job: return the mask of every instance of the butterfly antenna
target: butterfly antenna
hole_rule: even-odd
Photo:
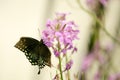
[[[38,27],[39,37],[40,39],[40,29]]]

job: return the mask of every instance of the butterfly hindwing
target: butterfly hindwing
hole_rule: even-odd
[[[41,46],[40,49],[41,56],[47,66],[51,67],[51,55],[50,51],[46,45],[44,44],[42,40],[39,42],[43,43],[41,44],[42,48]]]

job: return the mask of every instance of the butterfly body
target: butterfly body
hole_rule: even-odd
[[[46,45],[44,43],[42,39],[40,40],[42,41],[39,41],[35,39],[28,37],[23,37],[16,43],[15,47],[22,51],[23,52],[24,52],[27,58],[32,65],[38,65],[39,66],[39,70],[38,74],[40,74],[40,69],[44,68],[45,64],[46,65],[50,67],[51,67],[51,55],[50,51]]]

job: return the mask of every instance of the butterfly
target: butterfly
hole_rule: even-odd
[[[15,47],[19,49],[20,50],[25,53],[25,55],[31,64],[35,66],[36,64],[39,68],[38,74],[40,74],[40,70],[45,67],[46,64],[47,66],[51,67],[51,53],[47,46],[45,45],[42,39],[39,41],[33,38],[29,37],[21,37],[19,41],[15,44]]]

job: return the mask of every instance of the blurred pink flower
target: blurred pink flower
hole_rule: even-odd
[[[105,62],[106,61],[104,57],[100,52],[100,44],[98,40],[95,44],[95,46],[92,52],[93,52],[94,56],[99,63],[103,65]]]
[[[106,5],[108,1],[109,0],[100,0],[101,4],[105,6],[106,6]]]
[[[99,1],[97,0],[86,0],[87,4],[90,5],[97,5],[95,4]]]
[[[94,76],[94,80],[101,80],[101,72],[99,70]]]
[[[108,77],[108,80],[120,80],[120,73],[115,73],[117,74],[113,74]]]
[[[98,53],[97,55],[96,53],[96,57],[99,63],[102,65],[106,62],[106,60],[102,54]]]
[[[95,7],[99,4],[103,4],[101,5],[106,6],[108,2],[108,0],[87,0],[86,2],[89,7],[93,9],[95,9]]]
[[[87,69],[88,71],[88,69],[92,64],[94,60],[94,54],[91,53],[85,57],[83,61],[81,66],[81,70],[85,72]]]
[[[105,50],[107,53],[111,52],[114,48],[114,44],[110,43],[107,43],[105,46]]]
[[[93,49],[90,53],[89,52],[87,56],[85,56],[85,58],[83,60],[81,68],[82,71],[87,71],[90,67],[94,61],[98,61],[101,65],[105,64],[106,60],[104,56],[100,53],[100,43],[97,41],[95,44],[94,48]]]

